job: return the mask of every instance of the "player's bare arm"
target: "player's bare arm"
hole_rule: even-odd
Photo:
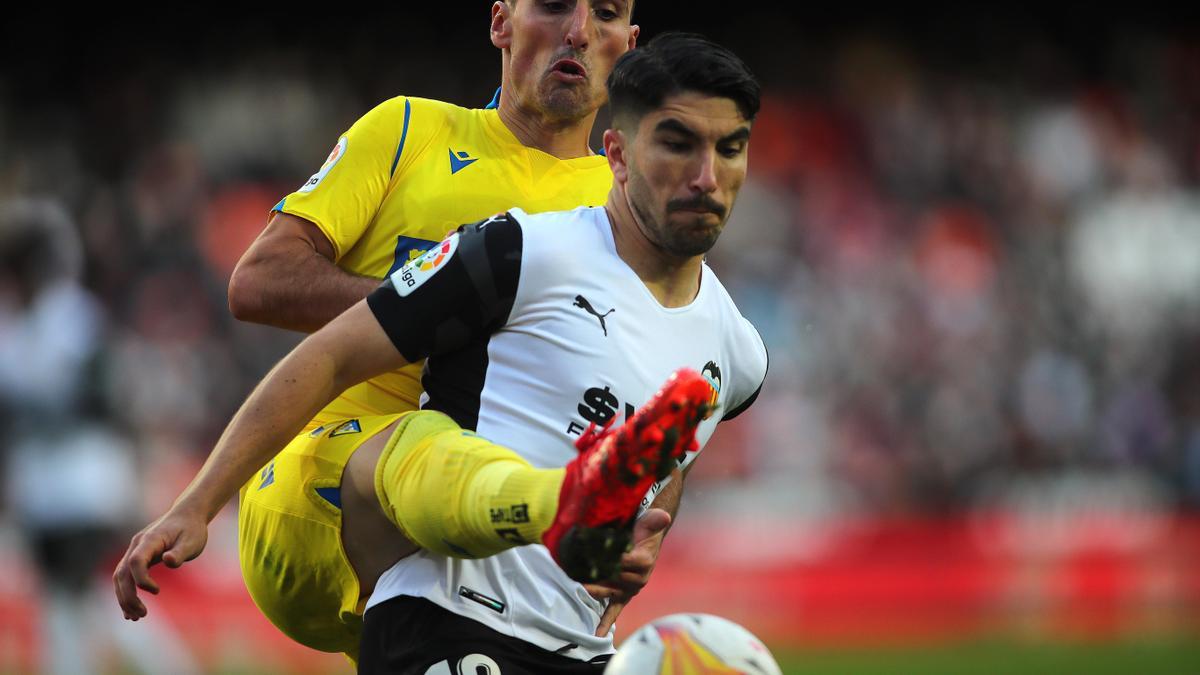
[[[267,226],[239,261],[231,277],[228,290],[230,311],[240,320],[310,333],[325,325],[371,292],[380,282],[376,279],[349,273],[334,264],[335,250],[327,236],[311,221],[286,213],[276,211]]]
[[[115,591],[126,618],[135,620],[146,615],[146,608],[137,595],[138,588],[157,594],[158,586],[149,575],[148,568],[160,562],[174,568],[200,554],[206,542],[208,524],[249,478],[285,446],[324,405],[349,386],[407,364],[363,301],[306,339],[274,367],[250,395],[226,429],[200,471],[165,515],[136,535],[114,573]]]

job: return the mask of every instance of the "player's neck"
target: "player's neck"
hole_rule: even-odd
[[[630,206],[623,190],[614,184],[605,207],[613,234],[618,255],[637,275],[660,304],[667,308],[683,307],[694,301],[699,291],[703,256],[681,258],[671,255],[655,244],[646,236],[637,216]]]
[[[502,92],[498,113],[502,122],[522,145],[540,150],[561,159],[569,159],[592,155],[589,143],[590,133],[597,113],[593,112],[584,118],[572,121],[556,120],[526,108],[521,107],[511,99],[505,98]]]

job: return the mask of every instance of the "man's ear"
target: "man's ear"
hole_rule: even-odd
[[[624,132],[611,128],[605,131],[603,135],[603,144],[606,156],[616,183],[623,184],[628,180],[629,172],[625,150],[627,138]]]
[[[511,45],[512,31],[510,8],[507,3],[502,0],[498,0],[492,4],[491,13],[490,36],[493,45],[498,48],[503,49],[507,48]]]

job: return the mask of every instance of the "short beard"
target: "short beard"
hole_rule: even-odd
[[[649,192],[637,171],[631,171],[626,190],[631,209],[642,224],[643,233],[655,246],[675,258],[685,259],[706,254],[716,243],[725,224],[722,213],[718,225],[704,230],[702,234],[695,234],[697,227],[673,228],[666,224],[666,218],[658,219],[645,208],[644,204],[650,201]]]
[[[589,98],[590,91],[578,91],[563,87],[559,87],[549,82],[543,82],[537,93],[542,112],[549,118],[564,122],[576,122],[585,118],[594,111]]]

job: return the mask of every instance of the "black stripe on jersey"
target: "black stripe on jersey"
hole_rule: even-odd
[[[523,244],[520,224],[507,214],[460,227],[458,248],[445,266],[406,297],[399,296],[390,279],[368,297],[368,305],[401,354],[410,361],[426,360],[422,377],[423,387],[429,399],[424,408],[444,412],[464,428],[476,429],[481,395],[488,366],[487,348],[491,335],[506,323],[512,310],[519,279]]]
[[[479,411],[481,404],[481,395],[489,365],[488,346],[490,335],[475,338],[462,348],[446,354],[433,356],[426,360],[422,377],[422,387],[429,398],[422,409],[439,411],[449,416],[462,428],[473,430],[477,429]]]
[[[484,221],[460,227],[458,248],[444,266],[406,297],[399,296],[390,278],[367,297],[369,307],[400,353],[411,362],[437,355],[448,355],[467,347],[480,338],[484,341],[507,321],[514,301],[520,272],[522,233],[518,222],[505,214]]]

